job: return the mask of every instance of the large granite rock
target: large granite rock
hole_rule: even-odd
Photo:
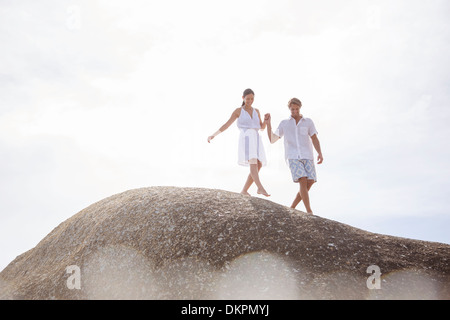
[[[17,257],[0,274],[0,299],[404,299],[450,299],[450,245],[395,237],[367,232],[341,223],[316,216],[311,216],[267,200],[225,191],[199,188],[152,187],[126,191],[97,202],[60,224],[34,248]]]

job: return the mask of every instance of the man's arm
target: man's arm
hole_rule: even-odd
[[[269,113],[268,113],[266,115],[265,113],[265,118],[264,122],[267,124],[267,131],[269,139],[269,140],[271,143],[272,144],[279,140],[281,138],[272,132],[271,121],[271,117]]]
[[[319,140],[316,133],[311,137],[313,145],[318,154],[318,159],[317,157],[318,162],[316,163],[321,164],[323,161],[323,157],[321,149]]]

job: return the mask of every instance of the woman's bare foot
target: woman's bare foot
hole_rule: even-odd
[[[252,196],[246,191],[241,191],[240,193],[243,195],[248,196]]]
[[[311,212],[307,212],[307,215],[314,215],[312,211]]]
[[[269,195],[265,189],[258,189],[257,192],[259,194],[261,194],[267,197],[271,196]]]

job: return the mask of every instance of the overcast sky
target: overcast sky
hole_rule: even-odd
[[[374,232],[417,239],[450,243],[449,159],[450,113],[450,2],[446,0],[344,1],[259,0],[123,1],[30,1],[1,0],[0,5],[0,228],[0,271],[19,254],[33,247],[60,223],[91,204],[113,194],[140,187],[161,186],[205,187],[240,192],[249,170],[236,164],[238,131],[235,124],[208,145],[206,138],[220,127],[240,104],[243,90],[251,87],[255,92],[254,106],[263,113],[271,112],[274,127],[289,116],[287,100],[297,96],[303,103],[301,113],[315,122],[325,161],[317,167],[318,182],[311,190],[311,206],[317,215]],[[298,190],[283,159],[283,142],[270,145],[264,130],[263,137],[269,165],[260,171],[261,180],[274,202],[289,206]],[[249,193],[257,194],[254,185]]]

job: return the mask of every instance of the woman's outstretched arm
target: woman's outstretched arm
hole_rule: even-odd
[[[207,141],[208,141],[209,144],[210,142],[213,138],[227,129],[240,115],[240,108],[237,108],[232,114],[228,121],[222,126],[221,126],[219,130],[212,135],[208,137]]]

